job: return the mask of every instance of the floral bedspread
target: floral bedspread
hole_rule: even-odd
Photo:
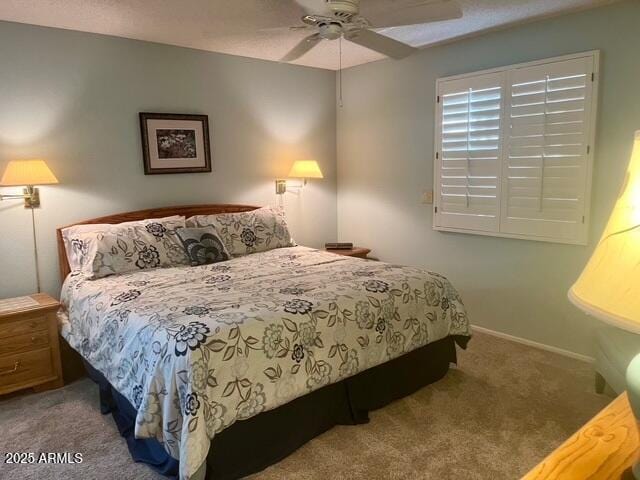
[[[158,439],[180,464],[180,477],[186,479],[193,475],[205,461],[211,437],[235,422],[279,406],[305,394],[450,335],[471,335],[465,311],[457,292],[443,276],[420,269],[340,256],[304,247],[290,247],[254,254],[211,265],[141,271],[89,281],[77,273],[67,277],[61,296],[65,309],[60,314],[63,337],[137,408],[136,437]]]

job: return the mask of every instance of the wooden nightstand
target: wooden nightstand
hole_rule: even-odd
[[[33,302],[24,305],[18,304],[12,307],[0,309],[0,395],[31,387],[36,391],[47,390],[63,386],[56,312],[60,305],[58,301],[45,294],[35,294],[28,296]]]
[[[340,255],[361,258],[366,259],[368,254],[372,251],[370,249],[362,247],[354,247],[350,249],[326,249],[326,251],[332,253]]]

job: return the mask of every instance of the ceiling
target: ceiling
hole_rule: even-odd
[[[0,5],[0,19],[17,22],[111,35],[269,60],[278,60],[310,32],[282,28],[300,24],[301,10],[293,0],[1,0]],[[384,29],[379,32],[415,46],[423,47],[499,27],[611,3],[614,0],[457,0],[463,11],[463,18],[426,24]],[[322,41],[312,50],[293,63],[334,70],[339,68],[338,41]],[[382,55],[344,40],[342,46],[342,67],[349,67],[384,58]],[[361,0],[361,5],[376,8],[386,5],[391,9],[416,3],[416,0]]]

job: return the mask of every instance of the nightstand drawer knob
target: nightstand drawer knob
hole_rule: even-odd
[[[8,375],[16,372],[19,366],[20,362],[18,361],[16,361],[12,369],[8,369],[6,370],[0,371],[0,375]]]

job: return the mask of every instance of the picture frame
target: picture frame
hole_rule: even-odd
[[[197,114],[180,114],[140,112],[139,116],[141,133],[144,171],[145,175],[212,172],[211,161],[208,116]]]

